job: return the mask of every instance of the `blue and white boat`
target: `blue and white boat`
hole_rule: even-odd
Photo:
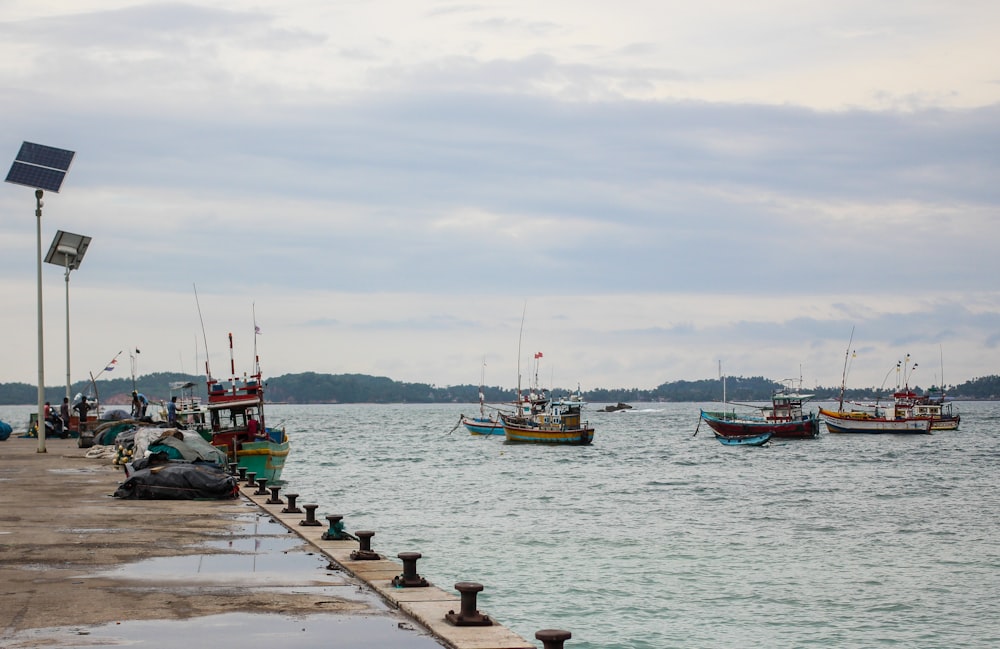
[[[715,438],[721,443],[725,445],[735,446],[739,445],[760,446],[769,442],[774,433],[769,431],[761,433],[742,435],[722,435],[715,432]]]

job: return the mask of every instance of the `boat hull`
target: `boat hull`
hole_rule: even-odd
[[[280,482],[282,472],[289,449],[289,442],[278,443],[266,441],[244,442],[236,452],[238,466],[246,469],[247,473],[255,473],[257,479],[265,478],[270,486]]]
[[[820,409],[820,414],[826,424],[828,431],[832,433],[887,434],[930,434],[933,422],[931,418],[908,418],[890,419],[883,417],[877,417],[863,412],[844,413]]]
[[[462,420],[463,424],[472,435],[504,435],[504,428],[502,423],[488,418],[471,418],[467,417]]]
[[[716,433],[715,436],[718,441],[724,445],[733,446],[743,445],[752,446],[760,446],[766,444],[774,435],[770,432],[762,432],[762,433],[747,435],[735,435],[729,436]]]
[[[549,444],[576,445],[588,445],[592,443],[594,435],[594,428],[573,428],[549,429],[527,426],[522,427],[504,423],[503,429],[507,442],[516,443]]]
[[[770,432],[772,437],[786,439],[809,439],[817,437],[819,433],[819,420],[815,413],[810,413],[797,420],[787,421],[773,421],[762,418],[754,419],[735,417],[728,413],[716,413],[701,411],[701,417],[717,434],[727,437],[739,436],[760,435]]]

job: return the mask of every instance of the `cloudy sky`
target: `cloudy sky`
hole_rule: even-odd
[[[664,382],[730,375],[804,378],[806,385],[840,385],[849,338],[856,351],[847,383],[859,387],[896,382],[892,367],[908,353],[919,366],[910,384],[954,383],[1000,372],[1000,45],[1000,3],[979,0],[789,1],[450,2],[327,0],[175,2],[0,0],[0,149],[12,161],[23,140],[77,151],[60,194],[46,194],[42,222],[43,255],[58,229],[94,237],[81,268],[70,275],[73,381],[98,372],[121,350],[116,376],[129,374],[129,351],[139,347],[137,373],[202,370],[207,347],[214,375],[229,376],[228,332],[234,332],[237,372],[250,368],[254,333],[266,376],[307,371],[370,374],[442,386],[478,382],[484,357],[488,385],[514,386],[519,363],[526,376],[534,352],[543,352],[542,381],[564,387],[654,387]],[[6,182],[0,190],[0,323],[4,343],[0,382],[37,380],[36,223],[32,189]],[[65,383],[65,283],[62,269],[44,263],[45,383]]]

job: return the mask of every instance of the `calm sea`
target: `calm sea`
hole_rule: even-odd
[[[1000,448],[997,443],[1000,402],[960,403],[961,430],[920,436],[822,434],[817,440],[783,442],[760,448],[723,447],[704,425],[694,437],[700,404],[634,404],[633,411],[586,413],[597,429],[592,447],[509,446],[499,437],[474,437],[455,425],[461,413],[475,414],[476,405],[407,405],[271,406],[268,425],[284,422],[294,446],[283,475],[300,503],[318,503],[317,517],[341,513],[348,530],[374,529],[373,549],[392,557],[403,551],[421,552],[416,571],[446,591],[459,581],[481,582],[477,608],[530,640],[542,628],[564,628],[574,633],[566,649],[656,649],[672,647],[1000,647]]]

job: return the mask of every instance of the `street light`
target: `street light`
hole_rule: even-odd
[[[66,399],[71,398],[70,343],[70,316],[69,287],[70,271],[78,269],[90,244],[91,237],[58,230],[53,240],[45,260],[48,263],[63,267],[65,272],[66,329]]]
[[[45,453],[44,388],[43,314],[42,301],[42,280],[41,223],[44,189],[57,194],[74,156],[75,152],[36,144],[24,141],[6,178],[6,182],[23,185],[35,188],[36,207],[37,287],[37,319],[38,357],[37,416],[38,452]]]

